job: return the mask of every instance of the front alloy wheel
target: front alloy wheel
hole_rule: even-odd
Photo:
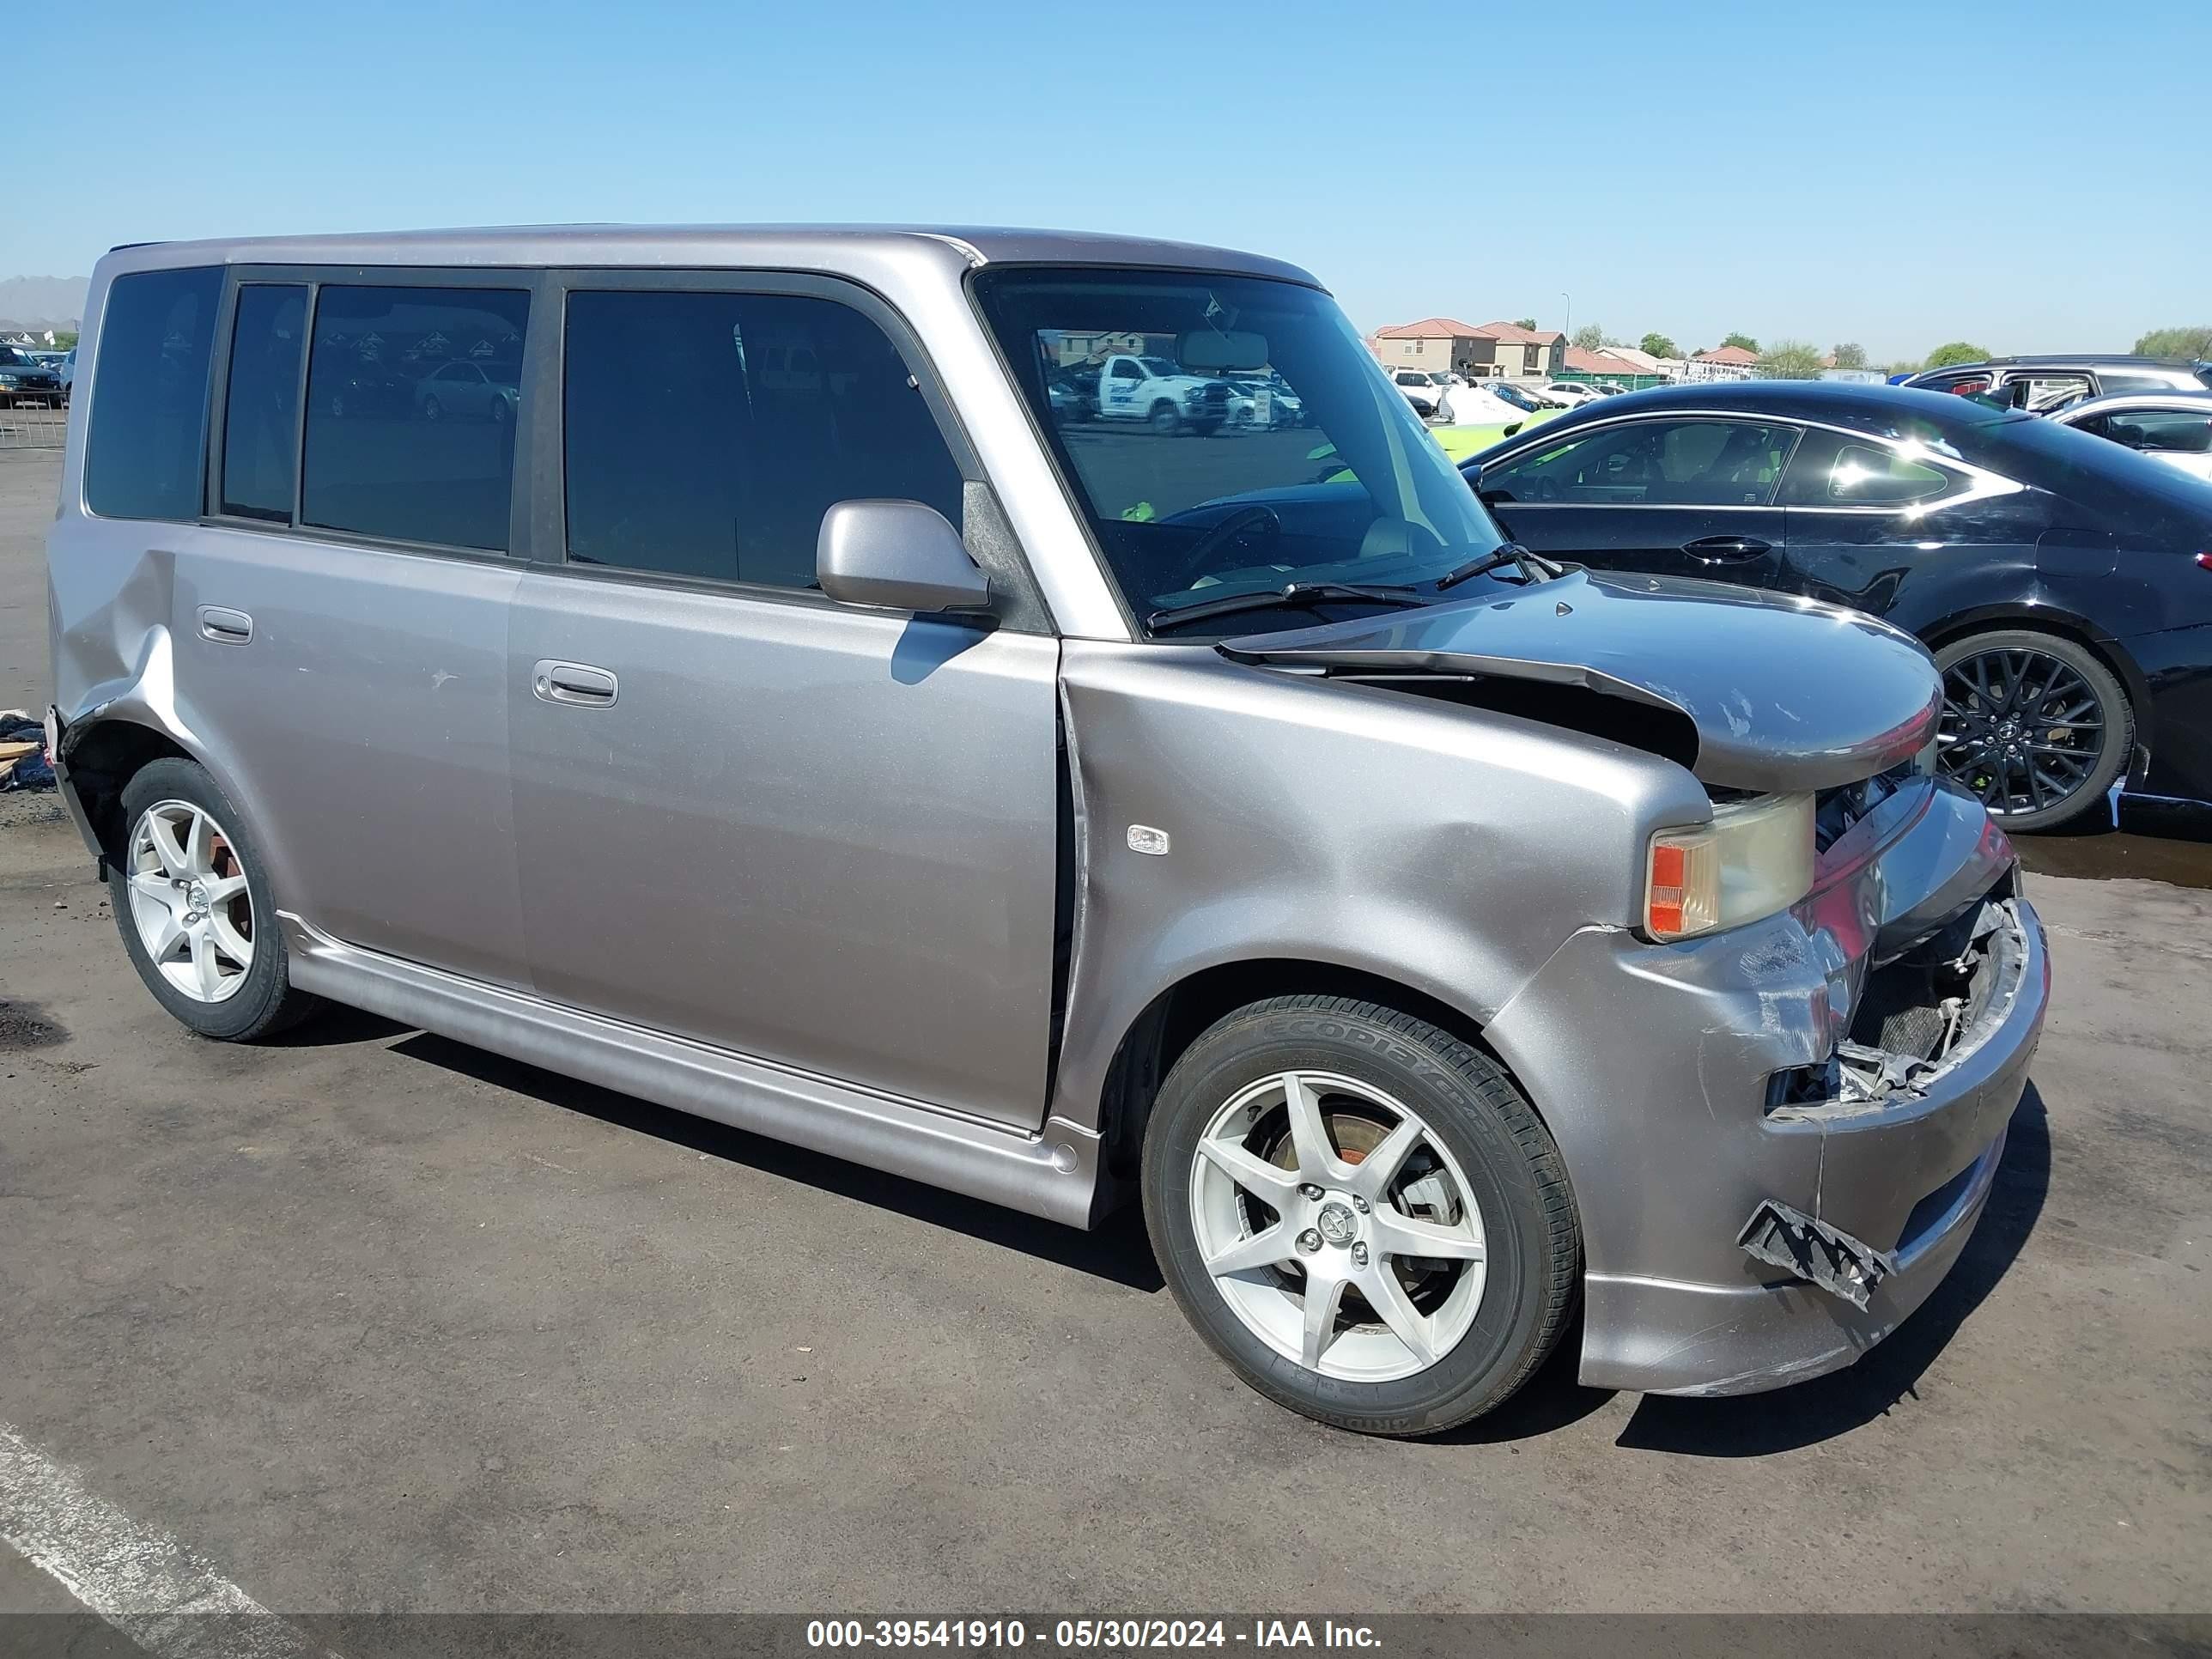
[[[1937,656],[1943,679],[1943,707],[1937,739],[1939,764],[1944,774],[1978,796],[1988,811],[2013,830],[2031,831],[2057,827],[2094,810],[2126,763],[2132,742],[2131,719],[2124,694],[2108,670],[2081,647],[2053,636],[2009,631],[1959,641]]]
[[[1141,1183],[1147,1230],[1168,1287],[1201,1336],[1249,1385],[1282,1405],[1338,1427],[1397,1437],[1435,1433],[1492,1407],[1522,1385],[1559,1340],[1580,1281],[1580,1234],[1560,1153],[1526,1097],[1493,1058],[1420,1018],[1350,997],[1296,994],[1254,1003],[1224,1016],[1182,1052],[1158,1091],[1145,1133]]]
[[[1223,1299],[1249,1329],[1277,1352],[1326,1376],[1375,1382],[1408,1376],[1433,1365],[1464,1337],[1483,1295],[1486,1263],[1482,1217],[1456,1164],[1418,1116],[1380,1090],[1347,1076],[1287,1072],[1257,1082],[1224,1104],[1200,1139],[1191,1172],[1191,1208],[1200,1251]]]

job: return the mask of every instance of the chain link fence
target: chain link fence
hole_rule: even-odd
[[[40,407],[0,407],[0,451],[25,449],[60,450],[64,447],[69,410]]]

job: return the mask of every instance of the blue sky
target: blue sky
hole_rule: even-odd
[[[2146,327],[2212,322],[2212,191],[2203,110],[2212,27],[2209,0],[1762,3],[1171,3],[759,4],[560,0],[293,0],[287,4],[73,0],[11,21],[12,87],[47,61],[57,115],[12,124],[16,177],[53,183],[27,214],[18,192],[0,236],[0,274],[80,275],[114,242],[191,236],[499,222],[794,220],[1024,223],[1156,234],[1261,249],[1316,270],[1363,329],[1441,313],[1474,322],[1534,314],[1547,325],[1595,321],[1629,340],[1654,327],[1692,349],[1738,328],[1761,339],[1859,340],[1881,361],[1962,337],[1996,349],[2124,349]]]

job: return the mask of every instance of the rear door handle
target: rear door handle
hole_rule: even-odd
[[[196,612],[199,630],[203,637],[214,642],[235,645],[247,643],[252,637],[253,623],[250,615],[237,610],[211,605],[200,605]]]
[[[532,672],[533,692],[539,699],[554,703],[588,706],[608,706],[617,701],[617,681],[614,672],[592,666],[555,659],[542,659],[535,663]]]
[[[1692,541],[1683,545],[1681,550],[1702,562],[1718,564],[1745,562],[1757,559],[1771,550],[1771,544],[1758,538],[1738,536],[1716,536]]]

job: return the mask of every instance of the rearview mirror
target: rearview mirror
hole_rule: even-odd
[[[1269,362],[1267,337],[1254,331],[1207,330],[1179,335],[1176,344],[1176,358],[1183,368],[1203,374],[1258,371]]]
[[[926,613],[987,609],[991,599],[988,579],[968,555],[957,531],[940,513],[919,501],[895,500],[854,500],[834,504],[824,514],[817,537],[817,575],[821,591],[839,602]]]

